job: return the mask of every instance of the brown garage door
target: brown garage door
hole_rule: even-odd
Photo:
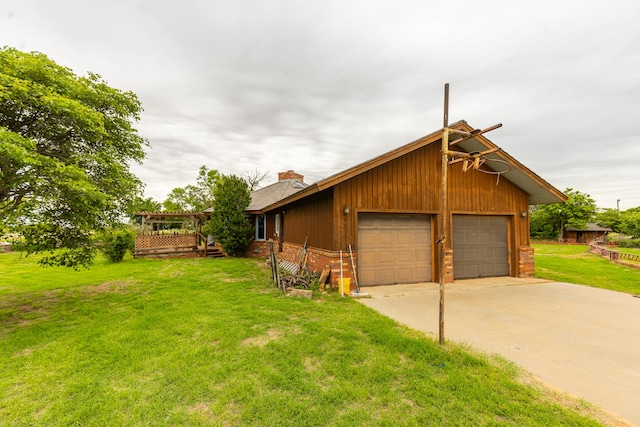
[[[454,279],[506,276],[509,275],[507,217],[501,216],[454,215],[452,224],[453,228],[453,247]]]
[[[360,214],[358,218],[358,237],[359,241],[358,256],[358,278],[362,286],[404,283],[431,282],[431,233],[430,218],[425,215],[387,214]]]

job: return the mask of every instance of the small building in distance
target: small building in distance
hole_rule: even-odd
[[[587,223],[584,229],[571,226],[566,226],[563,231],[561,242],[564,243],[588,243],[608,234],[613,229],[600,226],[594,223]]]

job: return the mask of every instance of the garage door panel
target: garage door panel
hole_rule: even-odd
[[[359,278],[362,286],[372,285],[431,281],[431,229],[429,215],[381,214],[360,214],[358,218],[358,233],[359,239],[358,258]]]
[[[413,237],[411,233],[409,232],[401,232],[399,233],[394,235],[394,245],[411,245],[413,242]]]
[[[388,269],[378,269],[376,277],[376,281],[387,282],[392,281],[394,277],[395,269],[391,268],[386,268]]]
[[[394,257],[394,253],[395,252],[386,250],[387,251],[381,251],[375,252],[375,258],[377,263],[382,264],[392,264],[393,262]]]
[[[481,248],[480,249],[481,254],[480,258],[484,260],[490,260],[494,255],[494,248],[490,247],[489,248],[485,247]],[[490,243],[494,243],[492,242],[487,242]]]
[[[399,282],[403,283],[407,281],[411,281],[413,278],[414,271],[410,268],[398,268],[396,271],[397,276],[396,278]]]
[[[507,217],[503,216],[463,215],[453,215],[453,233],[454,279],[500,276],[509,275],[508,248],[508,238]]]
[[[502,256],[507,257],[508,255],[508,248],[502,247],[496,247],[495,249],[494,247],[494,252],[495,256]]]
[[[361,233],[359,237],[361,245],[367,245],[367,246],[371,245],[375,243],[375,234],[372,233],[371,230],[367,230],[367,232],[365,233]]]
[[[359,269],[358,273],[358,277],[361,282],[363,283],[367,283],[375,281],[375,271],[374,271],[370,269]]]
[[[369,264],[374,264],[376,260],[375,257],[375,253],[373,252],[359,252],[358,256],[364,263]]]
[[[375,243],[375,244],[380,246],[393,245],[394,239],[394,235],[388,232],[383,232],[379,234],[376,234]]]
[[[463,251],[465,258],[479,258],[479,250],[476,248],[464,248]]]
[[[494,270],[494,266],[491,264],[482,264],[481,267],[481,271],[483,276],[493,276],[495,272]]]
[[[373,218],[373,216],[362,216],[359,220],[359,227],[361,230],[365,228],[372,228],[374,223]]]
[[[413,264],[413,261],[415,258],[412,251],[409,249],[403,249],[405,250],[400,250],[394,251],[393,255],[394,263],[399,264]]]
[[[463,268],[463,274],[467,276],[474,277],[479,277],[481,273],[479,269],[479,264],[474,264],[476,265],[464,265],[464,266],[458,268]],[[455,274],[460,275],[462,274],[459,271]]]
[[[429,242],[431,241],[430,232],[417,232],[413,234],[412,235],[412,241],[414,244],[418,244],[421,242]]]
[[[461,237],[465,239],[468,243],[476,243],[480,242],[479,233],[475,231],[471,231],[464,235],[464,233]]]

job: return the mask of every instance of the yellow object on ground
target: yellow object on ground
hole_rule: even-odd
[[[350,293],[350,278],[341,278],[343,279],[339,279],[339,284],[341,292],[345,295],[349,295]]]

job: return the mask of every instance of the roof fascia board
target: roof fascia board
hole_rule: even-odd
[[[494,148],[500,148],[495,154],[510,164],[531,179],[537,184],[543,187],[563,202],[566,202],[568,197],[549,183],[521,163],[505,151],[492,142],[482,135],[471,138],[479,141],[489,149]],[[469,126],[465,121],[460,121],[450,127],[459,126],[464,130],[470,132],[474,129]]]
[[[271,205],[265,207],[254,213],[264,213],[281,207],[332,187],[356,176],[434,142],[442,140],[443,128],[423,137],[383,154],[319,181],[300,191]],[[561,201],[567,201],[567,196],[522,164],[506,152],[501,149],[494,154],[506,161],[538,185],[544,188]],[[474,130],[466,121],[460,120],[450,125],[449,128],[470,132]],[[481,134],[473,138],[490,149],[499,147]]]
[[[378,156],[310,185],[309,187],[294,194],[271,205],[264,207],[261,212],[270,211],[332,187],[338,184],[399,157],[427,145],[440,140],[442,135],[443,130],[441,129],[432,133],[391,151]],[[453,124],[454,126],[465,122],[461,121]]]

